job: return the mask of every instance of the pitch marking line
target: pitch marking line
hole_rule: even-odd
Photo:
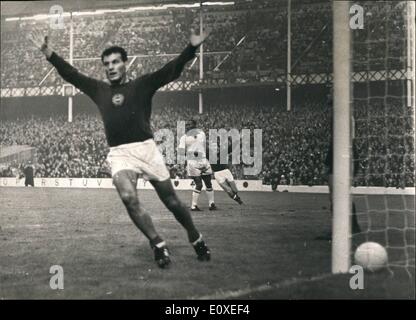
[[[254,287],[250,287],[245,289],[234,290],[224,291],[221,290],[211,295],[207,295],[199,297],[192,297],[189,299],[214,300],[219,300],[237,298],[241,296],[246,295],[253,293],[262,292],[273,289],[279,289],[297,284],[317,281],[325,279],[333,276],[332,272],[327,274],[324,274],[306,278],[294,278],[286,280],[272,284],[265,284]]]
[[[4,229],[20,229],[27,228],[32,229],[45,227],[54,226],[59,226],[63,224],[61,223],[45,223],[41,224],[28,224],[16,225],[12,224],[8,225],[2,225],[1,228]]]

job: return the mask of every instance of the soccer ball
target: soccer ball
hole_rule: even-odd
[[[377,271],[385,267],[388,261],[388,257],[386,249],[381,245],[375,242],[365,242],[358,247],[355,252],[354,258],[356,264],[362,266],[364,269],[372,272]]]

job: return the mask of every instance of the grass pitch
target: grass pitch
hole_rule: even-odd
[[[205,211],[192,213],[197,226],[203,234],[212,252],[212,261],[198,262],[183,230],[151,190],[139,190],[139,199],[152,215],[156,228],[166,240],[173,256],[169,270],[160,270],[156,266],[147,240],[133,225],[115,190],[100,189],[0,188],[0,299],[345,299],[379,299],[390,298],[415,299],[414,267],[401,267],[373,274],[365,274],[365,288],[361,290],[350,290],[349,282],[352,275],[331,275],[331,242],[314,239],[331,230],[328,195],[314,194],[240,192],[245,205],[239,206],[223,192],[214,193],[219,211],[209,212],[204,192],[200,198],[200,207]],[[406,218],[406,227],[413,226],[413,260],[414,256],[414,198],[410,196],[389,196],[389,209],[378,214],[377,224],[384,233],[367,233],[354,240],[355,245],[374,236],[383,239],[388,236],[389,242],[401,247],[401,240],[406,245],[412,242],[394,229],[392,236],[383,224],[393,225]],[[61,265],[64,271],[64,290],[52,290],[49,285],[51,275],[49,271],[52,265]],[[363,205],[357,197],[358,211],[371,202],[380,203],[378,196],[367,196]],[[180,199],[190,204],[191,191],[179,192]],[[359,219],[366,229],[368,215],[362,214]],[[390,219],[383,218],[387,213]],[[371,229],[375,226],[373,219]]]

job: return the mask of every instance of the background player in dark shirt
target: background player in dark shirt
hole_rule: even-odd
[[[43,52],[47,59],[57,70],[64,80],[72,84],[91,98],[99,108],[103,120],[107,140],[110,147],[110,152],[107,158],[111,166],[113,181],[120,196],[131,218],[135,224],[149,240],[154,252],[156,261],[159,267],[164,268],[170,264],[169,252],[165,242],[156,231],[150,216],[144,209],[139,202],[137,194],[137,180],[140,173],[151,182],[161,200],[186,230],[190,241],[195,249],[199,260],[210,260],[210,252],[199,232],[195,227],[188,209],[178,198],[174,190],[164,161],[153,139],[150,123],[152,97],[159,88],[179,77],[186,63],[195,57],[195,50],[207,39],[208,31],[198,35],[192,32],[189,45],[179,56],[154,73],[148,74],[130,81],[127,77],[126,71],[127,53],[123,48],[115,46],[105,50],[101,57],[108,81],[100,81],[82,74],[49,48],[48,37],[44,37],[38,30],[28,36],[32,43]]]
[[[234,200],[241,205],[243,202],[238,194],[238,190],[229,166],[230,158],[232,155],[232,145],[229,141],[228,150],[224,150],[227,154],[227,163],[221,163],[220,154],[221,150],[221,146],[218,142],[217,149],[217,157],[215,162],[210,156],[210,162],[213,173],[214,171],[214,176],[217,182],[228,195]],[[208,156],[210,155],[209,150],[207,152]]]

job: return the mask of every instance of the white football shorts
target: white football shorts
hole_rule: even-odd
[[[224,183],[226,181],[234,181],[233,175],[229,169],[225,169],[220,171],[214,172],[214,174],[215,180],[220,184]]]
[[[165,164],[164,159],[155,142],[153,139],[149,139],[142,142],[137,142],[120,145],[115,147],[111,147],[107,157],[107,161],[111,167],[111,173],[113,177],[118,172],[122,170],[130,170],[142,175],[144,180],[150,180],[163,181],[170,178],[169,172]]]
[[[204,175],[210,175],[212,174],[212,170],[209,161],[205,158],[201,159],[195,160],[187,160],[187,175],[190,177],[194,177]]]

